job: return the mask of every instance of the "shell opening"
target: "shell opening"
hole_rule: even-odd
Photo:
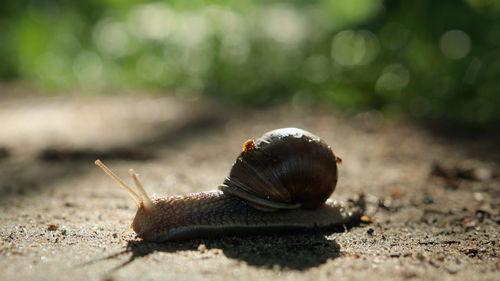
[[[105,165],[99,160],[97,160],[93,163],[98,166],[109,176],[123,188],[130,196],[135,202],[139,208],[143,206],[145,210],[151,210],[153,204],[151,200],[148,196],[138,179],[134,171],[130,168],[129,172],[132,176],[138,191],[141,196],[140,196],[135,192],[128,186],[115,174]]]
[[[244,200],[253,207],[262,211],[270,212],[282,209],[296,209],[301,207],[303,205],[300,203],[284,203],[273,201],[267,199],[261,198],[255,195],[243,190],[243,189],[228,185],[227,182],[231,180],[227,177],[225,182],[219,186],[219,189],[232,195]]]

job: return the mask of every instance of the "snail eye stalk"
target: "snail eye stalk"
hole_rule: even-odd
[[[153,209],[153,205],[154,205],[151,199],[150,199],[142,185],[138,179],[137,175],[133,169],[129,169],[129,173],[132,177],[138,191],[141,196],[145,211],[148,211]]]
[[[98,166],[116,182],[129,194],[136,203],[139,208],[143,202],[142,201],[138,195],[129,187],[115,174],[106,166],[99,160],[97,160],[93,163]]]

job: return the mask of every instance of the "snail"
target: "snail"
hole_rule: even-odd
[[[283,128],[268,132],[259,139],[246,141],[243,146],[243,150],[234,163],[228,176],[216,191],[209,191],[177,196],[170,196],[163,198],[150,199],[134,171],[130,168],[129,172],[137,188],[138,195],[98,159],[94,162],[120,185],[136,202],[138,210],[130,228],[143,240],[159,242],[170,240],[182,240],[205,237],[211,237],[232,234],[289,232],[299,230],[306,230],[343,225],[360,218],[365,209],[361,201],[350,207],[344,204],[328,199],[336,187],[338,175],[337,166],[342,160],[335,156],[330,147],[318,137],[304,130],[296,128]]]

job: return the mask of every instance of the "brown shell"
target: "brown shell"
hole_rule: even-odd
[[[312,209],[322,205],[334,190],[337,182],[337,159],[329,146],[312,133],[296,128],[283,128],[270,131],[253,143],[252,149],[246,149],[239,155],[230,172],[229,176],[219,188],[224,191],[246,200],[255,207],[267,211],[285,208],[291,209],[300,207]]]

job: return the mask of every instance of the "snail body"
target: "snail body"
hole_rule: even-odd
[[[125,189],[136,202],[138,209],[131,227],[139,237],[147,241],[163,242],[169,240],[182,240],[194,238],[220,236],[229,234],[266,233],[301,230],[338,226],[360,217],[364,208],[359,204],[349,209],[345,206],[328,198],[334,190],[337,182],[337,164],[341,161],[320,138],[306,131],[295,128],[285,128],[268,132],[256,141],[250,140],[245,143],[242,151],[233,166],[229,175],[219,187],[220,190],[195,193],[179,196],[170,196],[151,200],[140,183],[134,171],[129,170],[136,185],[139,195],[133,191],[100,161],[96,159],[95,164],[99,166]]]

